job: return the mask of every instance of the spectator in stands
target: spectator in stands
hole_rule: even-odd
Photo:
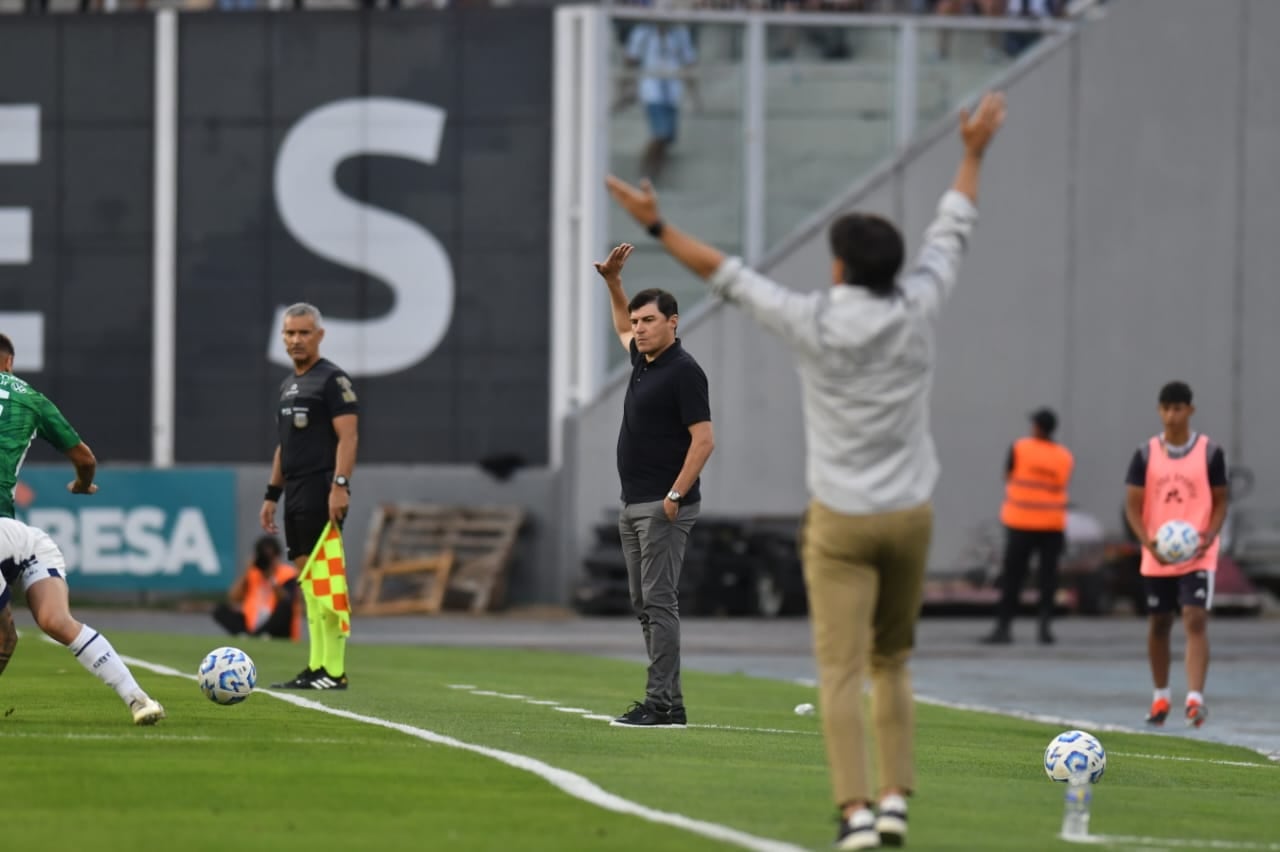
[[[650,132],[650,139],[643,154],[641,167],[643,174],[656,181],[666,162],[668,150],[677,138],[679,113],[684,91],[684,71],[694,64],[697,58],[689,28],[683,24],[653,23],[648,22],[635,26],[631,31],[626,50],[627,65],[640,68],[639,96],[645,110]]]
[[[213,619],[232,635],[244,634],[298,640],[301,632],[301,610],[296,567],[282,559],[282,548],[275,536],[263,536],[256,541],[253,560],[229,590],[228,600],[218,604],[213,614]]]
[[[1006,13],[1010,17],[1041,19],[1060,17],[1065,14],[1066,0],[1007,0]],[[1010,57],[1015,57],[1039,40],[1042,34],[1037,31],[1009,31],[1004,34],[1003,44],[1004,52]]]

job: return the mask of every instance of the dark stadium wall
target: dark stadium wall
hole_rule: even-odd
[[[313,302],[327,317],[323,353],[351,373],[367,413],[362,425],[361,463],[469,464],[492,454],[512,454],[538,466],[549,460],[549,299],[552,13],[549,9],[453,9],[417,15],[363,13],[180,15],[178,21],[175,459],[180,463],[253,462],[270,457],[276,389],[290,368],[278,342],[278,312],[294,301]],[[60,404],[106,462],[145,462],[151,459],[152,270],[155,19],[152,15],[11,18],[0,31],[0,102],[38,111],[37,161],[0,155],[0,207],[31,210],[30,258],[0,258],[0,296],[4,310],[39,314],[43,323],[40,369],[18,369]]]

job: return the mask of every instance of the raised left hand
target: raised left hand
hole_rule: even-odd
[[[642,179],[639,186],[634,186],[613,175],[606,177],[606,186],[610,194],[619,205],[641,226],[647,228],[660,220],[656,193],[648,179]]]

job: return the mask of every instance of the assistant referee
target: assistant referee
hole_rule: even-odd
[[[295,370],[281,383],[277,413],[278,443],[260,517],[263,530],[274,535],[279,531],[275,521],[276,506],[282,494],[285,498],[284,529],[289,558],[301,572],[329,520],[340,525],[347,515],[350,499],[350,481],[356,461],[359,404],[349,376],[335,364],[320,357],[319,351],[324,332],[321,314],[315,306],[300,302],[285,309],[282,332],[285,346]],[[345,638],[336,615],[307,598],[310,655],[307,667],[290,681],[273,684],[275,688],[306,689],[348,689],[348,679],[345,669]]]

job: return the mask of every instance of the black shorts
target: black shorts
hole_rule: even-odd
[[[283,523],[288,559],[293,560],[309,556],[320,538],[329,519],[328,499],[331,487],[331,478],[327,473],[286,482]]]
[[[1176,576],[1160,577],[1143,576],[1143,582],[1149,614],[1159,614],[1177,612],[1183,607],[1199,607],[1209,611],[1212,607],[1214,580],[1212,572],[1202,570]]]

